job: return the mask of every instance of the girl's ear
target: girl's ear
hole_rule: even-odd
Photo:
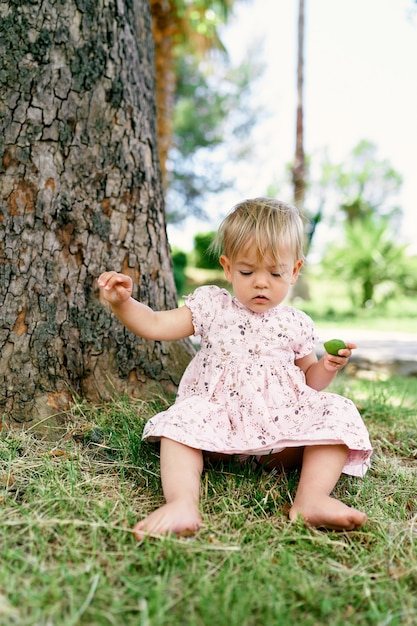
[[[231,267],[230,262],[228,257],[224,255],[221,255],[219,259],[220,264],[223,268],[227,281],[231,282]]]
[[[293,273],[292,277],[291,284],[294,284],[295,283],[297,279],[302,266],[303,266],[303,260],[299,259],[301,260],[296,261],[296,262],[293,268]]]

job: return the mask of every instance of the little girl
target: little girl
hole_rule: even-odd
[[[312,320],[304,313],[282,303],[298,276],[303,263],[303,222],[296,208],[269,198],[255,198],[236,205],[221,224],[214,244],[227,280],[232,286],[234,295],[216,286],[202,286],[185,299],[185,305],[173,310],[157,312],[131,298],[132,282],[129,277],[115,272],[104,272],[97,282],[116,316],[131,331],[149,340],[173,340],[195,335],[201,337],[201,347],[183,375],[175,404],[149,420],[144,429],[143,440],[160,441],[162,487],[166,503],[135,525],[134,531],[138,541],[149,535],[194,533],[203,522],[199,509],[200,478],[203,468],[203,452],[219,455],[253,455],[266,467],[301,468],[299,483],[289,514],[290,521],[300,516],[312,526],[338,530],[358,529],[366,521],[366,514],[344,504],[330,495],[342,472],[362,477],[368,468],[372,450],[366,428],[354,404],[342,396],[322,391],[347,362],[356,344],[349,343],[335,357],[326,353],[319,361],[314,353],[315,336]]]

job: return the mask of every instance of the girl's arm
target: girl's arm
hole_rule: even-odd
[[[156,311],[132,298],[132,281],[130,277],[113,271],[103,273],[97,281],[103,297],[110,305],[113,312],[122,323],[132,332],[146,339],[159,341],[180,339],[192,335],[194,331],[191,312],[186,306],[166,311]]]
[[[305,374],[307,384],[314,389],[318,391],[322,390],[330,384],[338,371],[346,365],[353,351],[357,346],[351,343],[346,343],[346,349],[340,350],[338,356],[329,355],[326,351],[319,361],[314,352],[295,361],[296,365],[302,369]]]

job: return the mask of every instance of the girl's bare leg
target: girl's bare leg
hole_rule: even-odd
[[[330,495],[339,478],[348,455],[348,448],[343,445],[318,445],[305,447],[304,451],[299,484],[294,501],[289,513],[290,519],[294,521],[300,515],[309,526],[322,527],[333,530],[353,530],[361,527],[366,520],[366,514],[344,504]]]
[[[159,536],[174,533],[179,535],[192,534],[201,526],[202,520],[199,508],[200,480],[203,467],[203,456],[201,451],[184,445],[170,439],[162,438],[160,455],[161,471],[161,478],[166,504],[156,510],[135,525],[133,530],[137,539],[141,540],[148,536]]]

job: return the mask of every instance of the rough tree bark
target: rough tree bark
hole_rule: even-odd
[[[18,422],[53,421],[53,416],[67,410],[75,394],[97,402],[124,391],[142,397],[156,387],[174,389],[193,350],[189,341],[170,344],[147,342],[128,333],[99,301],[95,280],[104,269],[117,269],[133,276],[136,297],[158,310],[176,305],[176,295],[165,229],[162,188],[157,152],[152,33],[148,0],[12,0],[0,2],[0,310],[0,413]]]

